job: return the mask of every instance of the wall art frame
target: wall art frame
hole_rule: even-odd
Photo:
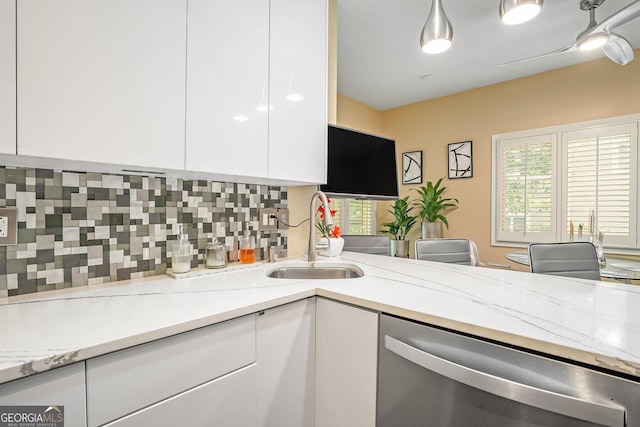
[[[402,183],[407,185],[414,184],[422,184],[422,151],[402,152]]]
[[[473,177],[473,164],[472,141],[462,141],[464,142],[450,143],[448,145],[448,179],[469,178]]]

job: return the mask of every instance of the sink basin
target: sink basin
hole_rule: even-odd
[[[267,272],[267,276],[271,278],[292,279],[334,279],[357,278],[365,276],[363,270],[358,266],[351,264],[341,264],[339,265],[322,265],[310,266],[306,265],[302,266],[284,266],[276,268]]]

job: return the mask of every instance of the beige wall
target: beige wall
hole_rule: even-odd
[[[450,229],[445,231],[445,237],[468,237],[477,242],[482,261],[506,262],[503,255],[514,248],[490,247],[491,149],[491,137],[495,134],[636,113],[640,113],[640,59],[622,67],[606,59],[594,61],[461,93],[380,112],[343,96],[338,96],[338,123],[365,131],[390,137],[396,140],[399,161],[401,152],[423,150],[423,183],[427,180],[434,181],[447,174],[447,143],[472,140],[474,176],[470,179],[444,180],[448,189],[445,195],[459,199],[460,207],[448,215]],[[400,184],[401,198],[409,194],[413,199],[417,193],[408,190],[420,185],[407,186]],[[410,236],[413,240],[419,236],[419,227],[415,227]],[[379,213],[387,209],[378,205]]]

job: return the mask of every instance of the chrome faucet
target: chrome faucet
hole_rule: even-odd
[[[308,252],[308,262],[315,262],[317,258],[317,251],[320,250],[327,249],[329,245],[325,244],[320,245],[316,244],[316,240],[314,220],[316,211],[315,206],[316,196],[320,197],[325,214],[323,219],[325,226],[329,226],[333,225],[333,219],[331,214],[328,200],[324,192],[318,190],[312,196],[310,204],[310,228]]]

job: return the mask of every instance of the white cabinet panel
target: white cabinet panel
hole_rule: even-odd
[[[18,96],[18,154],[63,159],[91,161],[147,167],[184,169],[184,119],[186,32],[186,0],[19,0],[17,4]]]
[[[315,299],[308,299],[274,308],[258,314],[256,327],[257,339],[259,421],[258,425],[262,427],[301,427],[314,425],[315,388]]]
[[[85,381],[85,366],[82,361],[71,365],[65,366],[0,385],[0,405],[39,406],[62,406],[64,410],[64,426],[86,426]]]
[[[16,154],[16,107],[15,86],[16,82],[15,67],[16,59],[15,42],[16,38],[15,29],[15,0],[0,0],[0,153],[9,154]]]
[[[269,177],[307,182],[326,183],[327,85],[327,0],[271,0],[270,64],[270,102],[274,109],[270,113],[269,136]]]
[[[377,374],[378,314],[351,306],[318,297],[316,304],[317,327],[316,334],[316,427],[375,427]]]
[[[267,177],[268,147],[267,143],[268,129],[269,0],[224,1],[220,0],[189,0],[188,17],[187,80],[186,166],[188,170],[237,175]]]
[[[185,392],[107,425],[115,427],[138,427],[142,426],[169,427],[181,426],[198,427],[224,426],[235,427],[252,427],[257,425],[257,408],[256,365],[253,364],[240,370]]]
[[[87,400],[89,426],[99,425],[134,412],[237,369],[255,362],[256,358],[255,345],[255,315],[251,315],[229,321],[99,357],[87,361]]]

